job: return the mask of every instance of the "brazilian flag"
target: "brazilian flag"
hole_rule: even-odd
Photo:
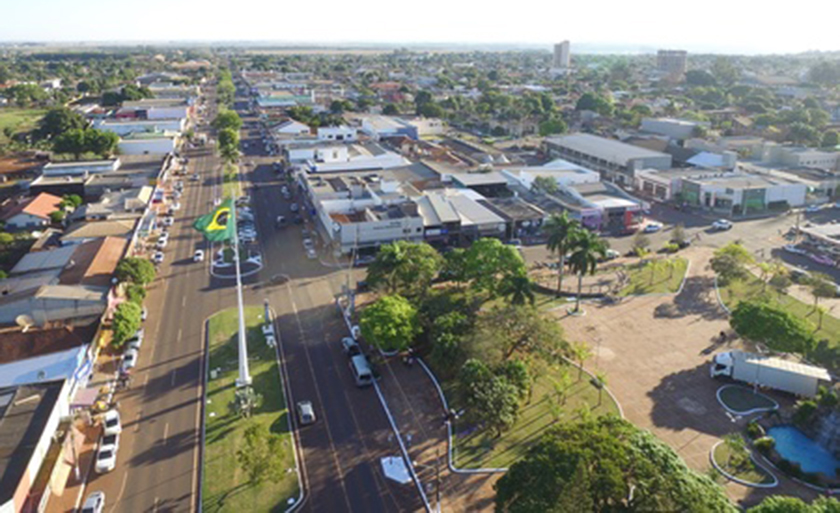
[[[211,213],[198,218],[193,225],[195,229],[202,232],[206,239],[214,242],[232,240],[235,236],[234,204],[232,199],[228,199],[223,202]]]

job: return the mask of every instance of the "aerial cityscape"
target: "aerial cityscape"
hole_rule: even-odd
[[[277,5],[248,0],[245,20],[221,10],[192,15],[198,6],[152,4],[136,10],[116,6],[110,23],[97,22],[98,0],[77,11],[51,0],[10,5],[0,20],[0,513],[39,512],[661,512],[840,513],[840,257],[840,42],[814,36],[832,24],[830,13],[779,38],[786,14],[768,12],[763,33],[732,35],[749,11],[735,5],[715,37],[660,18],[644,19],[625,5],[616,6],[600,33],[560,24],[521,9],[487,14],[434,2],[400,24],[377,17],[394,5],[371,3],[369,13],[326,16],[322,33],[289,21],[306,16],[294,5],[278,24]],[[573,5],[564,16],[602,16],[594,6]],[[696,27],[715,21],[708,11],[697,16]],[[359,8],[327,3],[326,13]]]

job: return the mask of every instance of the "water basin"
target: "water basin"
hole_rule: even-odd
[[[799,464],[803,471],[811,473],[819,472],[829,477],[835,477],[836,468],[840,468],[840,461],[824,448],[808,437],[797,428],[789,425],[770,427],[767,434],[776,440],[776,450],[783,458]]]

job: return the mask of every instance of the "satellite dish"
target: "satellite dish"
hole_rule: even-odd
[[[22,327],[22,331],[25,332],[36,323],[34,321],[30,316],[26,314],[19,314],[15,319],[16,324]]]

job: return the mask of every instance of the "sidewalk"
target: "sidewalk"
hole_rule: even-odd
[[[447,430],[443,421],[444,411],[433,383],[418,363],[408,367],[393,357],[383,365],[381,389],[399,429],[410,456],[415,463],[415,470],[426,491],[431,506],[436,507],[436,489],[437,473],[440,473],[441,511],[487,511],[492,508],[495,493],[491,486],[502,474],[461,474],[452,472],[448,465],[448,453]]]

